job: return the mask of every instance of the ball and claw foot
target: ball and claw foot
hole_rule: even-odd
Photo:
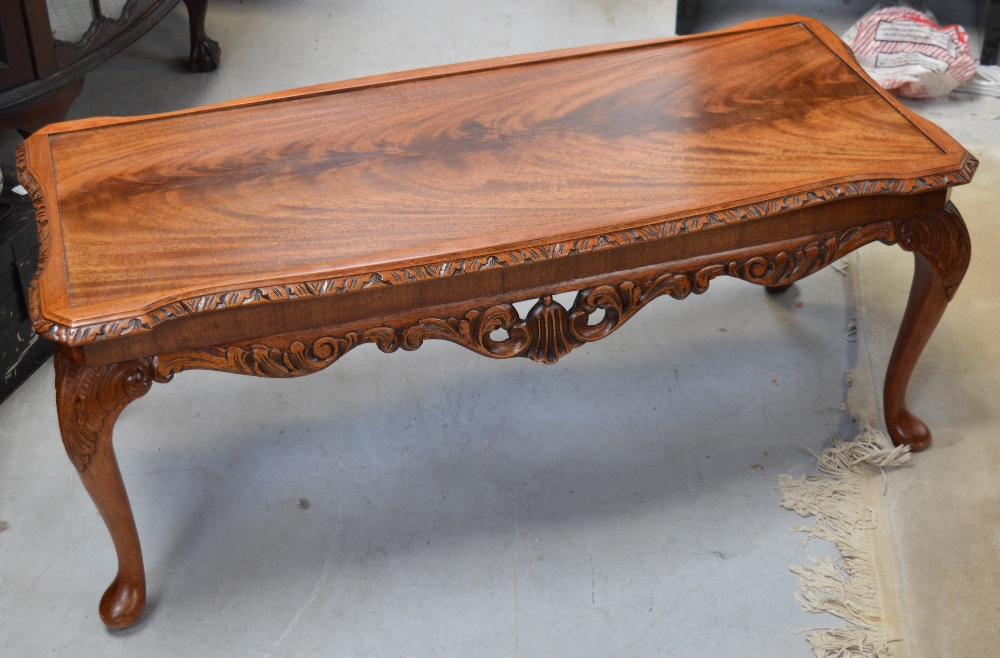
[[[221,51],[219,44],[207,36],[205,29],[205,22],[208,0],[184,0],[188,10],[191,46],[188,68],[193,72],[209,72],[217,70],[220,61]]]
[[[221,52],[219,44],[206,36],[204,39],[192,45],[189,67],[192,72],[211,72],[218,69]]]
[[[102,596],[99,607],[100,617],[106,626],[113,629],[121,629],[130,626],[139,620],[144,612],[146,595],[144,583],[137,584],[126,582],[119,574]]]

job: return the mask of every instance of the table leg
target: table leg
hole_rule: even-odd
[[[141,359],[100,366],[87,366],[76,363],[70,350],[57,345],[55,356],[57,410],[62,438],[68,455],[80,473],[80,477],[103,518],[112,538],[118,557],[118,574],[102,597],[99,608],[100,616],[106,625],[113,628],[122,628],[133,624],[142,615],[145,603],[145,577],[139,540],[131,508],[112,445],[112,431],[116,419],[128,404],[146,393],[153,381],[150,359]]]
[[[937,214],[906,221],[901,225],[898,242],[905,250],[914,252],[915,261],[914,275],[909,299],[889,363],[885,381],[884,394],[885,418],[889,432],[895,444],[908,444],[914,452],[927,448],[931,439],[931,433],[925,424],[908,410],[905,400],[907,386],[916,363],[930,337],[962,280],[970,262],[971,246],[968,231],[957,209],[949,202],[944,210]]]
[[[205,29],[205,22],[208,0],[183,0],[189,12],[189,26],[191,45],[189,67],[192,72],[209,72],[217,70],[219,63],[221,51],[218,43],[207,36]]]

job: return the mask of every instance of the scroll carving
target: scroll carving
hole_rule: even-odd
[[[483,309],[473,309],[460,318],[451,317],[446,319],[430,318],[421,319],[417,324],[401,331],[401,342],[405,350],[411,351],[419,348],[426,339],[441,339],[457,343],[485,356],[496,358],[509,358],[522,355],[532,340],[533,332],[521,318],[513,305],[505,303]],[[491,334],[501,329],[507,333],[507,339],[494,340]]]
[[[85,470],[100,440],[110,440],[110,433],[118,416],[130,402],[145,395],[153,383],[153,359],[147,358],[99,366],[78,365],[62,348],[57,348],[55,358],[57,410],[64,446],[72,462],[81,473]]]
[[[248,346],[223,345],[182,352],[183,359],[172,355],[158,357],[155,366],[156,381],[166,382],[177,372],[187,369],[217,370],[269,378],[290,378],[314,373],[330,365],[359,344],[376,343],[383,352],[393,352],[399,347],[399,333],[389,328],[381,327],[362,332],[349,332],[340,337],[321,336],[306,342],[295,340],[284,346],[272,346],[261,344],[252,344]]]
[[[69,328],[41,317],[37,285],[43,265],[29,290],[31,317],[36,331],[59,343],[77,345],[132,333],[148,331],[163,323],[189,315],[245,305],[337,294],[379,285],[396,285],[469,273],[493,267],[505,267],[560,258],[577,254],[666,238],[673,235],[695,231],[721,224],[733,224],[850,197],[921,192],[970,182],[979,162],[970,154],[956,171],[908,179],[874,179],[831,184],[789,195],[709,213],[657,222],[648,225],[510,251],[377,272],[363,272],[335,278],[296,282],[208,294],[165,304],[136,317]],[[44,200],[28,169],[23,149],[18,147],[18,164],[21,182],[29,192],[36,206],[40,221],[39,234],[43,252],[47,254],[48,232],[41,220],[44,216]],[[756,272],[759,265],[749,265]]]
[[[941,276],[947,299],[951,300],[956,292],[968,268],[971,257],[971,244],[969,235],[961,215],[952,203],[948,202],[944,211],[938,214],[915,218],[902,222],[899,231],[898,243],[903,249],[922,255]]]
[[[664,271],[580,290],[569,310],[544,294],[523,319],[510,302],[472,309],[458,316],[420,318],[392,326],[384,326],[332,336],[320,330],[308,336],[297,334],[288,338],[274,337],[258,342],[229,344],[159,356],[155,366],[158,379],[167,379],[181,370],[201,368],[268,377],[291,377],[310,374],[328,366],[359,344],[374,343],[384,352],[417,350],[425,340],[436,339],[451,341],[484,356],[495,358],[523,357],[551,365],[576,348],[609,335],[651,301],[664,295],[679,299],[706,291],[714,277],[725,275],[768,286],[786,285],[813,273],[860,246],[879,240],[892,245],[901,234],[897,222],[889,221],[812,238],[807,241],[780,243],[768,251],[736,252],[733,258],[708,257],[666,267]],[[904,235],[925,236],[936,218],[911,219],[901,225],[910,232]],[[601,309],[603,317],[594,316]]]

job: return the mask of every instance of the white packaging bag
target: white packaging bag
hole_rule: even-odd
[[[884,89],[897,90],[900,95],[915,98],[939,97],[945,95],[972,77],[976,70],[977,62],[970,54],[966,31],[959,25],[939,26],[930,15],[908,7],[885,7],[871,10],[849,29],[842,37],[866,72]]]

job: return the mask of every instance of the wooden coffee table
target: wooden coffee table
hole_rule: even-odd
[[[863,245],[880,240],[915,253],[913,288],[886,377],[884,413],[894,442],[926,448],[931,433],[905,406],[906,387],[916,360],[968,268],[970,239],[947,188],[970,181],[978,162],[943,131],[911,113],[867,78],[837,37],[814,20],[782,16],[710,34],[520,56],[336,83],[156,116],[84,120],[50,126],[27,140],[19,152],[20,177],[37,207],[43,259],[29,292],[34,329],[56,343],[56,402],[65,447],[108,526],[118,554],[119,572],[101,600],[100,615],[109,627],[127,627],[143,614],[145,583],[138,534],[111,442],[113,424],[126,405],[183,370],[197,368],[268,377],[294,377],[322,370],[359,344],[373,343],[384,352],[416,349],[429,339],[448,340],[492,358],[526,357],[548,365],[615,330],[654,298],[704,292],[716,276],[734,276],[779,291]],[[565,309],[551,295],[577,290],[575,304]],[[524,318],[511,303],[539,299]]]

